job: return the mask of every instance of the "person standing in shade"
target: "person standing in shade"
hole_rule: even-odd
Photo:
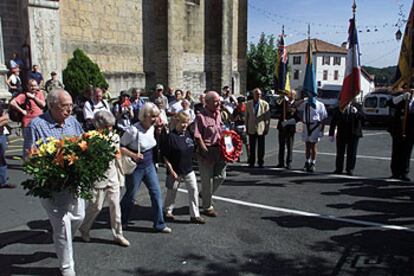
[[[253,90],[253,99],[248,101],[246,105],[246,117],[245,121],[247,134],[249,135],[249,147],[250,151],[249,158],[249,167],[253,168],[255,164],[256,156],[256,140],[258,145],[257,150],[257,154],[258,166],[263,169],[264,161],[265,137],[268,133],[270,126],[270,113],[269,104],[265,101],[261,99],[262,94],[261,89],[257,88]]]
[[[362,137],[362,125],[364,117],[360,105],[350,102],[341,113],[339,107],[335,109],[330,125],[329,132],[329,139],[333,142],[335,138],[335,130],[337,127],[336,140],[336,168],[334,173],[338,174],[342,174],[343,170],[345,151],[347,156],[346,161],[346,173],[349,175],[353,175],[353,171],[355,167],[359,139]]]
[[[35,79],[40,87],[43,87],[44,83],[44,79],[42,74],[41,74],[39,65],[33,65],[32,68],[32,70],[29,75],[29,79]]]
[[[64,276],[76,276],[73,255],[73,249],[72,245],[73,235],[82,223],[85,215],[85,207],[84,200],[64,190],[65,191],[53,193],[52,198],[40,199],[42,206],[46,211],[53,229],[53,240],[55,247],[61,273]],[[82,127],[75,117],[71,116],[73,106],[72,99],[69,93],[62,89],[51,91],[47,98],[47,104],[49,108],[47,112],[32,120],[28,127],[27,138],[24,142],[24,150],[27,151],[36,146],[36,142],[39,140],[46,142],[47,138],[52,137],[59,139],[66,137],[75,137],[80,136],[83,132]]]
[[[205,110],[196,115],[194,137],[198,146],[198,153],[197,155],[201,181],[202,190],[201,194],[202,196],[203,210],[205,215],[211,217],[215,217],[218,215],[213,205],[212,199],[212,195],[225,180],[226,176],[226,163],[221,157],[219,145],[223,128],[220,115],[220,97],[218,93],[214,91],[208,91],[205,98],[206,103]]]
[[[168,135],[161,149],[165,164],[168,172],[166,181],[167,191],[165,202],[165,215],[166,219],[174,220],[173,210],[177,191],[181,182],[185,182],[188,192],[190,215],[190,222],[197,224],[204,224],[205,220],[200,216],[198,198],[198,189],[196,177],[193,167],[193,162],[194,142],[187,129],[190,122],[190,118],[186,112],[182,111],[175,116],[175,125],[173,129]]]
[[[296,131],[296,124],[300,119],[295,103],[296,95],[296,91],[292,90],[289,97],[285,96],[282,102],[282,111],[281,118],[278,122],[277,128],[278,130],[279,152],[278,153],[278,163],[277,168],[282,168],[291,169],[291,167],[293,152],[294,138]],[[287,152],[286,159],[286,164],[285,161],[285,151]]]
[[[410,161],[414,139],[414,101],[412,97],[412,92],[405,92],[402,94],[394,97],[388,101],[388,105],[392,108],[392,116],[388,130],[390,132],[392,139],[392,147],[391,162],[390,166],[392,174],[391,178],[406,181],[411,181],[408,175],[410,167]]]

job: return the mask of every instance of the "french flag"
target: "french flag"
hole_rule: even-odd
[[[355,17],[350,20],[349,34],[348,43],[348,49],[346,61],[346,65],[345,76],[339,98],[339,106],[341,111],[343,111],[347,104],[353,100],[361,91],[361,76],[360,55],[358,41],[357,32],[355,24]]]

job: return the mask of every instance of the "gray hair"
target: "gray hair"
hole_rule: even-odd
[[[97,112],[96,112],[94,116],[94,124],[97,129],[104,129],[115,125],[115,122],[116,120],[113,114],[110,112],[106,110],[101,110]]]
[[[146,117],[153,116],[157,116],[160,114],[160,110],[159,109],[155,104],[151,102],[148,102],[144,104],[140,110],[139,115],[139,121],[143,121]]]
[[[212,100],[216,97],[219,97],[219,94],[215,91],[209,91],[206,93],[205,100],[206,102],[210,102]]]
[[[59,103],[61,94],[63,94],[67,95],[71,97],[71,96],[67,91],[62,88],[55,88],[57,89],[53,89],[47,96],[47,104],[49,107],[54,106]]]

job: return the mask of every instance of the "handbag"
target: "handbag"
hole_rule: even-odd
[[[122,170],[125,175],[128,175],[133,173],[137,166],[137,164],[135,160],[134,160],[129,156],[125,154],[122,154],[121,159]],[[135,140],[137,143],[138,153],[140,153],[140,148],[138,138],[138,131],[136,128],[136,135]],[[132,125],[131,127],[133,127]]]

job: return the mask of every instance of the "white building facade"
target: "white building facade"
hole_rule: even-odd
[[[336,90],[340,91],[342,86],[345,72],[346,64],[347,49],[344,47],[340,47],[318,39],[311,39],[311,44],[313,55],[313,62],[315,65],[316,80],[318,89]],[[291,77],[291,88],[297,91],[298,96],[300,97],[303,86],[306,68],[306,62],[307,40],[303,40],[287,46]],[[371,77],[366,73],[361,75],[361,87],[364,95],[374,90],[375,88],[374,83]]]

